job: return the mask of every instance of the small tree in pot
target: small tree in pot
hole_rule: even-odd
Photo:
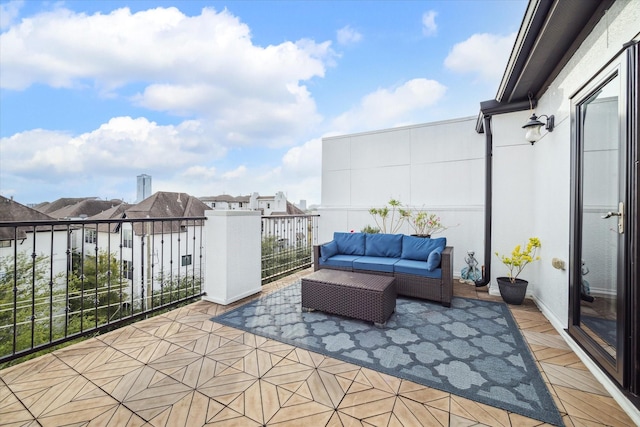
[[[508,277],[498,277],[497,279],[501,295],[504,301],[508,303],[517,305],[522,304],[526,291],[528,285],[528,281],[517,278],[527,265],[541,258],[535,254],[541,246],[540,240],[535,237],[530,237],[524,250],[523,251],[521,245],[517,245],[512,252],[510,257],[505,255],[501,255],[496,251],[496,255],[509,270]]]
[[[368,211],[372,216],[377,226],[381,233],[388,233],[393,234],[398,232],[405,221],[410,217],[411,213],[402,207],[402,203],[392,198],[384,208],[372,208]]]
[[[434,234],[439,233],[449,228],[445,226],[440,222],[440,217],[433,213],[422,210],[418,210],[413,212],[409,218],[409,222],[414,231],[416,236],[425,237],[429,237]]]

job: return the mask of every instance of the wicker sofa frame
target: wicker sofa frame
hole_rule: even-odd
[[[441,255],[441,278],[432,278],[409,274],[399,273],[384,273],[384,272],[335,267],[326,265],[320,265],[319,261],[321,245],[314,245],[313,251],[314,261],[314,271],[321,269],[329,269],[351,271],[362,273],[377,275],[395,276],[395,280],[397,294],[410,297],[430,300],[442,303],[443,306],[450,307],[453,294],[453,247],[446,246]]]

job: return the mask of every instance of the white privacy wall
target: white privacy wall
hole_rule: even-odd
[[[510,251],[518,243],[524,243],[530,235],[540,237],[542,244],[542,261],[526,269],[522,276],[530,281],[529,290],[557,326],[568,327],[568,272],[552,268],[551,259],[556,257],[568,262],[570,225],[571,103],[570,97],[593,78],[601,68],[618,55],[624,44],[637,37],[640,19],[640,1],[616,1],[542,96],[536,109],[537,114],[555,115],[555,130],[544,135],[533,147],[524,140],[524,133],[521,127],[528,119],[529,111],[493,116],[494,154],[492,241],[493,251]],[[506,272],[494,258],[492,265],[492,282]],[[587,280],[593,280],[597,274],[592,267]]]
[[[475,132],[476,117],[466,118],[328,138],[323,138],[322,159],[322,200],[318,212],[321,216],[319,224],[319,242],[330,241],[335,231],[359,231],[367,225],[375,226],[374,218],[368,212],[371,207],[382,207],[393,197],[409,208],[423,208],[439,215],[443,223],[452,227],[436,237],[447,236],[447,244],[454,247],[454,269],[456,276],[465,265],[464,259],[468,251],[473,250],[481,265],[483,260],[484,235],[485,137]],[[409,234],[413,232],[406,223],[400,232]]]

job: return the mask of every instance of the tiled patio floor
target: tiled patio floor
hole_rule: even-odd
[[[213,323],[209,318],[232,308],[202,301],[88,340],[4,370],[0,372],[0,425],[5,426],[203,426],[421,426],[538,426],[540,422],[410,382]],[[567,426],[631,426],[633,422],[593,377],[531,301],[511,309],[532,351]],[[468,285],[456,284],[455,295],[485,299],[495,298]],[[265,293],[288,285],[310,270],[265,287]]]

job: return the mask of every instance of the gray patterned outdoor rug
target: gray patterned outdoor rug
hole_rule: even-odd
[[[395,311],[384,328],[377,328],[371,323],[323,313],[318,311],[301,312],[300,282],[292,285],[212,319],[212,321],[372,369],[555,425],[563,425],[561,417],[544,383],[531,354],[506,304],[455,297],[450,308],[431,302],[398,297]]]

